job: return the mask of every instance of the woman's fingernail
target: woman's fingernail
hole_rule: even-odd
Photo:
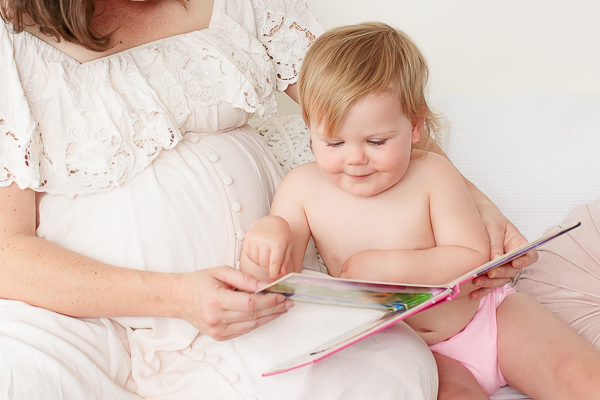
[[[294,303],[291,301],[289,301],[285,306],[286,309],[290,309],[290,308],[294,307]]]
[[[513,261],[513,267],[518,268],[520,268],[522,266],[523,262],[522,260],[517,260]]]
[[[277,303],[281,303],[285,301],[286,299],[286,297],[282,295],[278,295],[277,298]]]
[[[475,286],[483,286],[483,281],[480,279],[475,282]]]

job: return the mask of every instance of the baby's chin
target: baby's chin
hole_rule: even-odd
[[[338,183],[332,183],[336,186],[342,190],[354,196],[367,198],[375,196],[381,194],[387,190],[392,186],[386,187],[374,187],[371,185],[362,185],[358,184],[352,185],[346,185]]]
[[[373,197],[382,193],[388,189],[383,189],[385,190],[380,190],[376,191],[376,190],[371,191],[367,190],[352,190],[354,191],[347,190],[345,191],[354,196],[367,198],[369,197]]]

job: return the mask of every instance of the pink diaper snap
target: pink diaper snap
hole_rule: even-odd
[[[442,342],[429,346],[432,351],[458,361],[470,370],[480,385],[488,395],[493,395],[500,387],[508,385],[500,370],[498,362],[496,310],[499,304],[509,295],[516,292],[509,284],[502,287],[493,289],[491,293],[480,299],[478,310],[471,321],[461,332]]]

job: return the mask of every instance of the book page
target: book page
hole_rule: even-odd
[[[323,275],[319,276],[295,273],[291,273],[270,285],[261,289],[257,293],[263,292],[280,293],[297,301],[309,302],[350,307],[369,308],[394,311],[399,310],[409,310],[447,289],[438,287],[409,286],[400,284],[339,279]]]

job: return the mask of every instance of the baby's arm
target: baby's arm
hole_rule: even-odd
[[[271,208],[270,215],[259,220],[253,224],[247,233],[244,242],[244,247],[240,261],[240,269],[253,275],[259,279],[272,280],[284,275],[289,272],[299,272],[302,267],[306,247],[310,236],[310,232],[304,211],[302,200],[302,194],[306,192],[302,186],[309,182],[301,166],[288,173],[277,190]]]
[[[353,255],[343,264],[341,276],[351,278],[425,284],[443,284],[451,281],[489,260],[489,242],[481,219],[458,172],[447,160],[436,154],[429,153],[425,159],[412,161],[420,185],[425,185],[429,193],[429,205],[430,221],[423,221],[424,225],[430,223],[436,246],[428,249],[408,250],[403,249],[387,250],[366,250]]]

